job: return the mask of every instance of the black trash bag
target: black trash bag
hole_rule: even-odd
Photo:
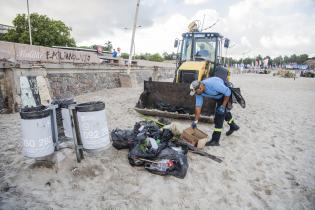
[[[134,127],[134,132],[137,136],[140,133],[142,133],[146,135],[148,137],[155,138],[153,139],[158,139],[161,133],[160,128],[155,122],[151,121],[139,121],[141,122],[137,122]]]
[[[154,133],[155,133],[159,132],[160,128],[159,127],[155,122],[151,121],[139,121],[141,122],[137,122],[134,126],[134,132],[137,136],[138,133],[144,133],[152,135]]]
[[[174,135],[173,134],[171,130],[167,129],[163,129],[163,130],[159,138],[161,141],[168,141],[172,139]]]
[[[171,120],[170,120],[166,118],[160,117],[158,120],[158,122],[164,124],[162,125],[167,125],[171,124]]]
[[[154,174],[163,175],[172,175],[178,178],[182,178],[183,179],[186,175],[188,168],[187,154],[187,150],[181,148],[179,152],[178,149],[174,149],[170,147],[167,147],[161,151],[158,155],[156,159],[152,161],[146,161],[145,164],[145,169]]]
[[[237,103],[243,108],[247,107],[246,106],[246,104],[245,100],[241,94],[241,92],[240,88],[238,88],[230,87],[232,95],[232,101],[233,103]]]
[[[174,112],[178,112],[180,114],[184,114],[189,113],[186,108],[177,106],[173,106],[171,105],[160,101],[155,104],[155,108],[162,111]]]
[[[136,138],[136,145],[130,150],[128,154],[128,158],[130,165],[135,166],[140,166],[144,165],[145,160],[142,160],[140,159],[151,160],[157,157],[157,156],[162,150],[168,146],[168,142],[157,142],[158,144],[158,148],[156,149],[152,148],[152,146],[148,140],[148,138],[142,133],[140,133]]]
[[[134,147],[136,139],[136,135],[133,132],[133,130],[126,130],[116,129],[111,132],[112,146],[119,150],[122,149],[130,149]]]

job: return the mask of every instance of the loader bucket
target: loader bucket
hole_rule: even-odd
[[[160,82],[154,81],[144,81],[144,90],[139,99],[136,105],[135,110],[140,113],[146,115],[166,117],[170,118],[189,119],[194,119],[195,103],[195,97],[189,95],[190,89],[190,84],[186,83]],[[213,116],[216,104],[214,100],[204,97],[204,101],[201,113],[201,117],[200,121],[213,122]]]

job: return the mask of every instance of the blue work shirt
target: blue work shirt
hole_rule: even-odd
[[[217,77],[210,77],[200,82],[205,85],[205,91],[200,95],[195,94],[196,98],[196,107],[202,107],[203,101],[203,97],[208,97],[217,100],[217,99],[221,99],[224,96],[230,96],[231,94],[231,89],[226,86],[221,78]]]

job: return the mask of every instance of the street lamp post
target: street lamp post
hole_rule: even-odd
[[[135,55],[135,41],[133,41],[133,50],[132,59],[134,59]],[[130,28],[126,27],[122,28],[125,30],[130,30]],[[143,25],[139,25],[135,28],[141,28],[142,26]]]
[[[137,23],[138,12],[139,10],[140,0],[137,0],[136,12],[135,15],[132,34],[131,44],[129,57],[128,61],[128,65],[127,74],[130,74],[131,62],[132,58],[132,54],[134,46],[134,42],[135,34]]]
[[[29,8],[29,4],[28,0],[27,0],[27,4],[28,18],[29,32],[30,45],[32,45],[32,41],[31,28],[30,19]]]

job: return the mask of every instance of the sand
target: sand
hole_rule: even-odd
[[[206,148],[206,152],[225,157],[224,162],[220,164],[200,156],[188,154],[189,168],[185,179],[180,179],[170,176],[166,177],[150,174],[142,168],[131,167],[127,160],[127,151],[121,151],[111,148],[95,156],[89,155],[80,163],[76,163],[74,152],[70,147],[55,153],[56,164],[43,166],[35,165],[33,160],[22,156],[20,119],[18,114],[0,114],[0,209],[265,209],[315,209],[315,113],[314,109],[315,99],[315,80],[305,78],[289,79],[274,77],[270,75],[243,74],[241,75],[232,75],[232,80],[236,86],[240,86],[247,101],[247,108],[243,109],[236,105],[232,112],[241,129],[230,137],[222,136],[220,147]],[[110,130],[118,127],[123,129],[132,128],[135,122],[143,118],[133,108],[143,87],[129,89],[125,88],[105,90],[76,97],[77,101],[103,100],[106,104],[106,111]],[[200,124],[199,128],[210,134],[214,125]],[[184,126],[190,126],[190,121],[177,121]],[[229,127],[225,124],[225,131]]]

